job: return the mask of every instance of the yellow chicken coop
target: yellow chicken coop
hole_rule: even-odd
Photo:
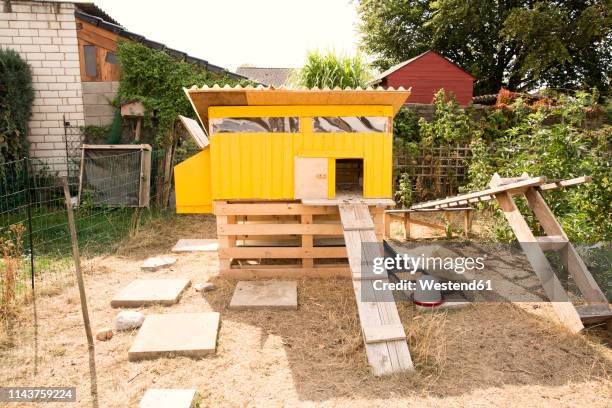
[[[202,150],[198,154],[175,166],[176,209],[180,213],[214,213],[216,217],[221,276],[243,279],[347,276],[351,278],[357,302],[367,357],[375,376],[412,370],[413,366],[404,331],[391,293],[376,291],[374,282],[388,283],[388,274],[374,275],[370,267],[375,258],[383,256],[381,244],[384,232],[384,209],[395,204],[392,199],[392,120],[411,92],[402,89],[297,89],[196,87],[184,90],[206,132],[192,119],[180,118]]]
[[[348,264],[338,262],[347,257],[338,205],[349,202],[365,204],[373,217],[377,239],[382,240],[384,208],[395,204],[392,199],[392,119],[411,93],[407,90],[361,89],[291,89],[224,87],[184,89],[206,133],[193,120],[182,118],[184,124],[203,150],[174,167],[177,213],[214,213],[217,217],[220,246],[221,272],[239,276],[264,276],[275,275],[280,266],[264,262],[271,259],[284,259],[283,271],[301,275],[319,276],[349,273]]]

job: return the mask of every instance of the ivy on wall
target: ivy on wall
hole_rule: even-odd
[[[32,75],[29,65],[13,50],[0,48],[0,164],[17,159],[27,154],[27,141],[28,121],[31,115],[34,93],[32,85]]]
[[[142,102],[146,110],[145,124],[156,129],[153,148],[165,148],[171,146],[174,142],[174,126],[179,114],[194,118],[194,112],[183,91],[183,87],[221,84],[235,85],[241,82],[234,79],[208,71],[198,65],[179,60],[163,51],[149,48],[141,44],[125,41],[118,44],[117,55],[121,65],[121,77],[118,95],[121,100],[128,101],[137,100]]]

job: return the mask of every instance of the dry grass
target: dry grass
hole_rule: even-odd
[[[406,330],[417,371],[383,378],[372,378],[365,357],[352,287],[347,280],[301,280],[298,285],[299,309],[295,311],[235,311],[227,308],[236,282],[216,277],[218,258],[212,253],[181,254],[174,268],[151,273],[138,270],[141,261],[145,256],[166,254],[178,238],[214,236],[214,224],[210,217],[173,217],[153,225],[122,247],[120,254],[92,259],[84,264],[89,305],[94,330],[111,325],[116,312],[108,305],[115,292],[137,277],[189,277],[194,282],[213,281],[218,288],[202,295],[189,288],[176,306],[141,308],[144,313],[219,311],[223,317],[215,356],[197,360],[186,358],[167,358],[133,363],[127,362],[127,352],[136,333],[117,333],[109,342],[95,342],[101,407],[135,407],[147,388],[181,387],[197,389],[205,407],[347,406],[364,407],[446,406],[451,407],[479,406],[606,407],[612,403],[611,380],[612,354],[596,332],[572,336],[552,322],[545,307],[538,308],[539,316],[509,304],[480,304],[461,310],[445,312],[421,311],[406,303],[398,303],[398,309]],[[20,343],[16,349],[0,351],[0,383],[8,385],[76,385],[79,402],[73,406],[88,407],[87,350],[76,289],[68,286],[60,295],[39,299],[40,321],[40,358],[38,375],[33,377],[32,344],[27,319],[18,320]]]

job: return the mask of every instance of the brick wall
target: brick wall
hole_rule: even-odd
[[[70,3],[27,1],[12,1],[12,13],[5,13],[3,7],[4,1],[0,5],[0,47],[15,49],[28,62],[32,69],[35,98],[33,105],[33,113],[29,124],[30,130],[29,136],[31,157],[65,159],[66,153],[64,134],[63,116],[74,127],[84,125],[84,115],[74,8],[74,4]]]
[[[85,125],[105,126],[110,125],[113,121],[115,113],[115,108],[110,104],[116,97],[119,85],[119,81],[105,81],[101,82],[82,82],[83,93],[84,115]]]

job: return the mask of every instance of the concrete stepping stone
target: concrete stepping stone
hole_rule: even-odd
[[[444,303],[439,308],[446,309],[459,309],[467,307],[471,305],[472,303],[464,297],[462,295],[453,293],[454,294],[449,294],[444,296]]]
[[[145,260],[141,265],[141,269],[149,271],[155,271],[161,268],[173,265],[178,260],[173,257],[150,257]]]
[[[145,359],[152,359],[161,357],[184,356],[198,358],[215,352],[220,318],[220,314],[216,311],[206,313],[188,313],[154,314],[147,316],[134,341],[128,352],[128,361],[137,361]]]
[[[236,286],[233,296],[230,303],[230,309],[260,309],[264,308],[277,309],[297,309],[297,282],[293,281],[239,281]]]
[[[139,408],[191,408],[196,396],[196,390],[192,389],[148,389],[145,393],[139,404]]]
[[[111,307],[139,307],[153,304],[168,305],[172,305],[177,303],[182,293],[190,284],[190,279],[141,279],[133,281],[116,294],[111,301]]]
[[[172,249],[172,252],[214,252],[218,250],[218,239],[179,239],[178,241]]]

